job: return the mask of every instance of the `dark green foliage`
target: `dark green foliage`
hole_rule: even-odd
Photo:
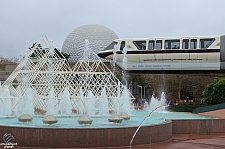
[[[65,58],[67,61],[68,59],[70,56],[70,55],[59,51],[59,50],[55,48],[54,50],[55,52],[58,56],[58,57],[63,58]]]
[[[203,93],[204,98],[204,102],[208,105],[211,105],[223,103],[225,102],[225,78],[221,79],[215,79],[208,85]]]
[[[61,52],[61,54],[66,58],[67,62],[70,56],[69,54]]]
[[[34,42],[36,43],[32,43],[34,44],[29,48],[30,50],[36,46],[38,48],[42,49],[42,48],[41,44],[37,44],[37,42]],[[35,54],[36,56],[37,50],[34,50],[34,51],[31,55],[30,57],[36,57]],[[42,50],[43,53],[45,53],[45,50]]]
[[[174,105],[167,107],[168,112],[169,111],[178,112],[193,112],[196,108],[204,106],[202,105],[195,105],[191,104],[193,105],[187,104],[180,104],[178,105]]]
[[[36,46],[36,48],[33,53],[32,53],[30,57],[37,57],[35,56],[39,53],[40,55],[40,52],[42,56],[43,55],[47,52],[43,49],[42,48],[41,44],[37,44],[35,41],[31,47],[30,49],[29,47],[30,50]],[[68,58],[70,57],[70,55],[59,51],[56,47],[54,50],[55,54],[56,52],[55,56],[61,58],[65,58],[68,62]],[[40,50],[35,50],[38,49]]]

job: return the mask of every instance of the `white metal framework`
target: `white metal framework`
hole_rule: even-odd
[[[84,54],[80,60],[72,67],[71,67],[67,61],[63,56],[58,54],[54,50],[55,48],[46,36],[42,36],[38,42],[28,51],[25,57],[22,61],[11,74],[3,84],[1,87],[8,86],[11,94],[12,102],[14,98],[15,99],[20,99],[24,96],[29,87],[33,90],[33,103],[34,107],[43,110],[47,110],[47,100],[44,99],[49,98],[50,89],[54,89],[55,100],[60,100],[63,98],[63,94],[66,88],[69,91],[72,109],[77,109],[78,105],[76,101],[80,99],[84,100],[89,97],[87,97],[90,90],[93,94],[93,97],[97,102],[102,96],[103,89],[105,89],[107,98],[109,101],[118,100],[122,100],[121,96],[123,91],[128,90],[115,76],[90,48],[86,47]],[[90,63],[88,58],[88,56],[94,56],[98,59]],[[129,99],[133,98],[129,92]],[[113,102],[108,103],[113,105]],[[35,55],[34,57],[31,55]]]

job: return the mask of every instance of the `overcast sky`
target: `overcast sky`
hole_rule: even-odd
[[[78,27],[88,24],[97,24],[105,26],[112,30],[121,38],[154,37],[194,36],[215,35],[225,35],[225,0],[0,0],[0,56],[7,57],[18,57],[25,54],[25,40],[29,41],[28,45],[29,47],[35,42],[39,40],[42,35],[47,35],[49,39],[53,40],[55,46],[61,49],[64,41],[69,34],[71,32]]]

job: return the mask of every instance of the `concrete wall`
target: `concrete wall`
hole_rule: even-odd
[[[77,147],[84,147],[82,148],[91,147],[108,147],[129,146],[132,137],[137,128],[138,127],[128,127],[106,128],[67,128],[69,129],[63,128],[32,128],[18,127],[4,126],[0,126],[0,137],[7,133],[11,133],[15,139],[11,142],[17,142],[18,146],[27,147],[49,147],[53,148],[72,147],[76,148]],[[162,142],[172,139],[172,121],[167,121],[162,124],[146,126],[141,127],[138,132],[133,141],[132,145],[137,145],[153,143]]]
[[[17,64],[6,64],[2,63],[2,65],[0,62],[0,81],[5,81],[8,77],[14,70],[17,66]]]
[[[209,134],[214,133],[225,133],[225,119],[197,119],[187,120],[184,119],[180,120],[172,120],[172,133],[175,134],[200,134],[205,133]]]

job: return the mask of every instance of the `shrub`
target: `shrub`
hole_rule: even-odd
[[[203,98],[204,102],[208,105],[211,105],[223,103],[225,102],[225,78],[221,79],[215,79],[208,85],[207,86],[204,92],[203,91],[204,100]]]

